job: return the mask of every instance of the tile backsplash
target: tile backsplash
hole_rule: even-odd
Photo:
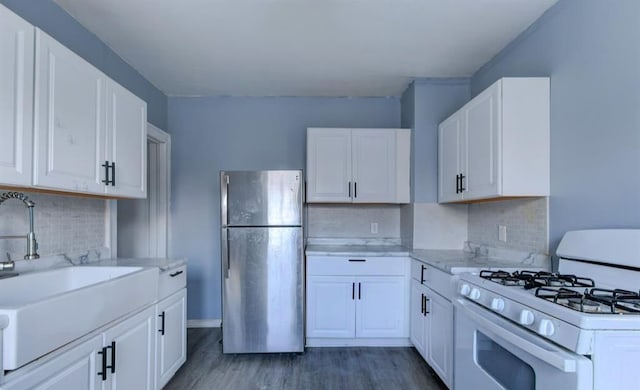
[[[47,256],[63,254],[80,254],[91,251],[104,250],[106,238],[107,200],[36,193],[25,193],[36,205],[34,209],[34,229],[39,246],[38,253],[42,256]],[[10,199],[0,204],[0,236],[9,235],[26,235],[29,227],[28,220],[28,210],[20,200]],[[4,261],[8,252],[13,260],[22,259],[26,251],[26,238],[24,239],[0,239],[0,259]],[[0,194],[7,191],[0,189]]]
[[[308,204],[307,209],[307,238],[346,238],[351,239],[355,238],[378,239],[395,239],[400,241],[400,205],[348,205]],[[378,233],[371,233],[371,223],[378,223]]]
[[[548,254],[548,198],[528,198],[526,199],[504,200],[500,201],[470,204],[468,211],[468,240],[474,243],[491,247],[542,253]],[[499,240],[498,225],[506,225],[506,242]]]

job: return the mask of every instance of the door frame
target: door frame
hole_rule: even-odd
[[[149,173],[154,168],[159,170],[157,187],[158,186],[157,196],[150,199],[150,207],[156,211],[150,213],[150,235],[156,238],[156,249],[157,257],[168,257],[172,253],[171,242],[171,217],[170,210],[171,188],[171,135],[150,123],[147,123],[147,143],[151,142],[157,146],[158,165],[148,164],[147,168]],[[117,200],[109,200],[107,203],[107,215],[108,213],[106,232],[107,232],[105,242],[110,249],[112,258],[117,258]],[[147,187],[147,198],[151,193]]]

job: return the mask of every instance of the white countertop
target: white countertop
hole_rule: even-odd
[[[507,270],[522,269],[541,269],[541,266],[535,266],[527,262],[526,255],[521,258],[515,257],[508,260],[480,255],[460,250],[435,250],[415,249],[411,250],[401,245],[324,245],[307,245],[305,253],[309,256],[366,256],[407,257],[407,256],[448,273],[477,272],[482,269],[503,269]]]

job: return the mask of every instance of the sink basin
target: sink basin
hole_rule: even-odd
[[[5,315],[8,319],[8,324],[3,333],[3,365],[5,370],[13,370],[47,353],[116,319],[154,302],[157,298],[158,270],[153,268],[131,267],[102,267],[78,266],[20,275],[7,279],[0,280],[0,316]]]

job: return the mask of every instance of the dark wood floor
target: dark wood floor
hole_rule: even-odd
[[[307,348],[305,354],[229,355],[222,355],[221,350],[221,333],[219,328],[188,329],[187,361],[170,382],[165,386],[164,390],[199,390],[222,389],[244,390],[291,389],[300,390],[315,389],[382,390],[409,389],[442,390],[447,389],[413,348]]]

